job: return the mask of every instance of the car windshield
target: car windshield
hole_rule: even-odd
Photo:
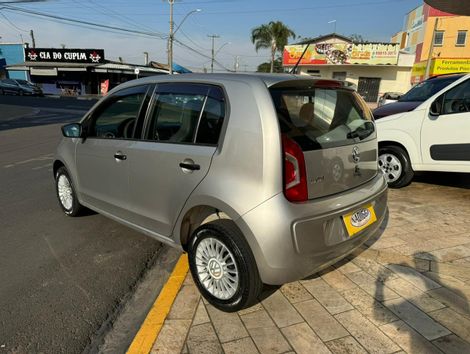
[[[19,84],[29,86],[34,86],[33,84],[25,80],[16,80]]]
[[[456,76],[452,76],[434,79],[427,80],[416,85],[398,100],[400,102],[423,102],[441,90],[461,77],[457,75]]]

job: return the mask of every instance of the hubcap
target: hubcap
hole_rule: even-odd
[[[68,179],[65,175],[60,175],[57,182],[58,192],[59,199],[62,205],[66,210],[70,210],[72,208],[73,202],[73,197],[72,188]]]
[[[234,256],[222,242],[214,238],[209,237],[204,239],[197,245],[196,252],[196,264],[199,281],[210,294],[219,299],[226,300],[234,296],[239,286],[239,276],[237,267]]]
[[[397,181],[400,177],[402,173],[402,165],[399,159],[395,155],[386,153],[379,156],[379,160],[378,163],[386,178],[389,183]]]

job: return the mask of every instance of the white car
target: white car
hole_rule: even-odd
[[[380,107],[387,104],[397,102],[403,94],[404,93],[394,92],[385,92],[378,100],[378,107]]]
[[[388,116],[376,121],[379,146],[379,165],[386,177],[390,187],[399,188],[408,185],[412,180],[415,171],[434,171],[470,173],[470,73],[452,83],[425,101],[413,110]]]

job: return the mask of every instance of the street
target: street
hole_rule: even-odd
[[[100,215],[91,213],[79,218],[71,218],[64,215],[59,207],[55,193],[51,167],[55,148],[61,136],[60,127],[62,123],[78,120],[95,101],[87,100],[1,96],[0,104],[0,217],[0,352],[50,352],[79,353],[88,348],[104,323],[112,321],[122,303],[132,292],[142,276],[155,261],[161,248],[161,244]]]

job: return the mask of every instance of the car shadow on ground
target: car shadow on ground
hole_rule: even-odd
[[[441,278],[439,260],[432,254],[425,252],[412,254],[413,264],[398,263],[393,265],[393,271],[386,267],[377,275],[374,299],[398,316],[399,322],[391,322],[386,326],[391,326],[402,335],[407,335],[409,348],[414,352],[433,352],[438,350],[432,344],[431,340],[442,341],[446,342],[450,340],[447,336],[452,335],[452,332],[431,315],[436,310],[425,309],[430,304],[430,300],[443,307],[436,308],[437,312],[442,309],[449,308],[470,319],[470,309],[469,300],[465,294],[457,288],[450,286],[448,281]],[[412,277],[414,284],[409,284],[406,290],[410,295],[387,301],[386,293],[391,289],[387,286],[395,281]],[[420,321],[437,322],[433,327],[434,334],[429,332],[425,341],[425,334],[417,332],[424,329],[421,322],[421,328],[411,328]],[[418,262],[424,259],[429,261],[432,276],[428,277],[428,272],[414,272],[423,267]],[[384,316],[383,306],[374,306],[374,316],[377,321],[382,321]],[[416,296],[411,296],[413,292],[421,294]],[[429,291],[438,294],[433,296]],[[420,290],[415,286],[419,284]],[[418,319],[412,317],[421,317]]]
[[[356,250],[355,252],[359,252],[368,248],[380,239],[381,236],[385,231],[389,221],[389,212],[388,207],[383,221],[381,225],[374,236],[372,237]],[[301,280],[308,280],[317,278],[324,274],[325,274],[332,270],[331,266],[340,265],[351,261],[351,257],[354,258],[350,253],[343,258],[319,271],[310,275]],[[264,300],[272,295],[282,287],[280,286],[263,284],[263,292],[259,295],[258,299],[260,302]]]
[[[433,185],[452,187],[459,188],[470,189],[470,173],[461,173],[439,172],[416,172],[414,177],[413,182],[418,182],[428,184],[435,184]]]

